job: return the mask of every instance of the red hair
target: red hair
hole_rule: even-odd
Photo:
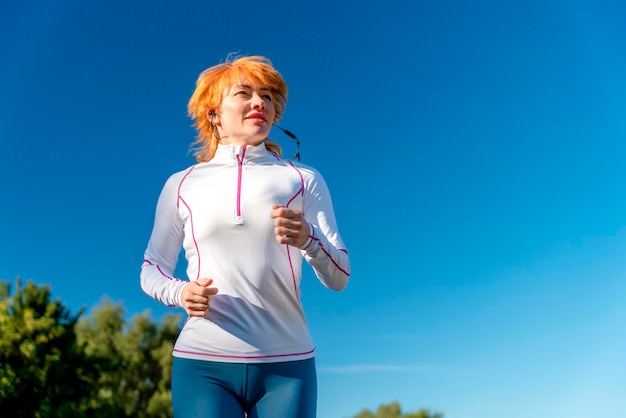
[[[287,93],[287,86],[281,75],[272,65],[270,60],[261,56],[245,56],[219,64],[202,71],[196,82],[196,88],[188,103],[188,114],[194,121],[193,125],[197,130],[195,155],[198,162],[205,162],[211,160],[215,154],[219,141],[219,136],[215,127],[211,122],[210,117],[211,112],[217,112],[221,104],[224,91],[228,88],[245,80],[250,83],[268,87],[271,91],[274,99],[275,117],[273,122],[278,122],[282,116],[286,105]],[[264,141],[267,149],[280,155],[282,152],[280,146],[268,138]]]

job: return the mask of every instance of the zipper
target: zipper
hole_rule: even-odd
[[[237,164],[237,183],[236,198],[235,221],[236,224],[243,224],[244,219],[243,217],[241,205],[241,190],[242,186],[243,164],[245,156],[246,147],[243,146],[241,153],[236,154]]]

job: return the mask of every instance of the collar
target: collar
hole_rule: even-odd
[[[263,141],[258,145],[247,145],[243,146],[239,145],[230,145],[219,144],[213,159],[220,162],[233,161],[236,163],[243,157],[243,162],[247,164],[254,163],[261,163],[270,159],[274,159],[274,154],[267,150]]]

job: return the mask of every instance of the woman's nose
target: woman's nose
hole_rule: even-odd
[[[252,107],[255,108],[264,109],[265,107],[265,102],[263,98],[257,94],[255,92],[252,97]]]

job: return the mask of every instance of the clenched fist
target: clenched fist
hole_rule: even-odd
[[[207,314],[210,304],[210,300],[214,295],[218,293],[218,289],[214,287],[208,287],[213,283],[213,279],[203,278],[189,283],[183,288],[181,295],[183,307],[189,316],[194,316],[203,317]]]
[[[280,243],[297,247],[302,247],[307,241],[310,233],[308,223],[305,221],[301,211],[287,208],[283,206],[273,205],[270,217],[274,220],[276,240]]]

